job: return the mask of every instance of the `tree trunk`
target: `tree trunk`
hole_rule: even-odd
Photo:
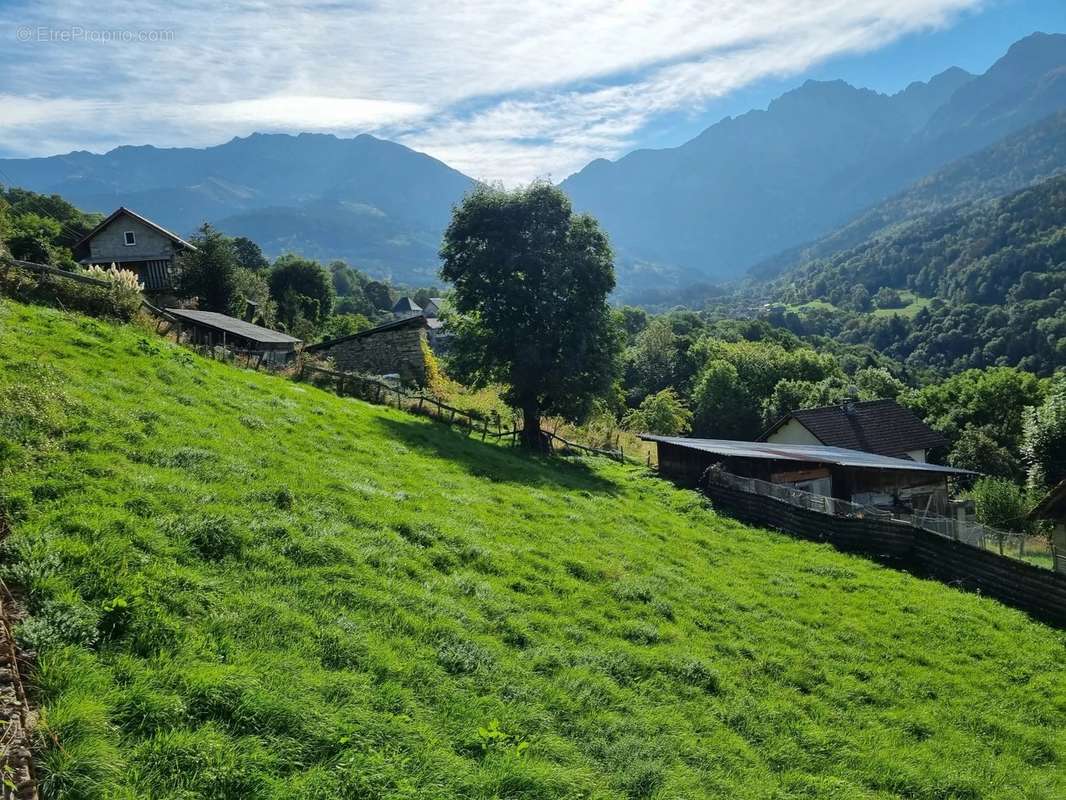
[[[523,407],[523,427],[521,439],[522,443],[525,448],[539,452],[544,450],[544,442],[540,426],[540,417],[538,405],[530,404]]]

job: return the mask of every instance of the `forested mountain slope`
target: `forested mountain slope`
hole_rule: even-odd
[[[1043,375],[1066,364],[1066,176],[1059,176],[997,200],[968,203],[931,216],[914,219],[883,235],[830,258],[815,260],[781,277],[770,293],[791,306],[819,300],[853,312],[870,311],[871,300],[884,309],[884,315],[855,317],[844,324],[822,317],[830,335],[841,335],[845,341],[870,343],[889,356],[953,371],[965,368],[999,365],[1020,366]],[[893,313],[892,293],[903,289],[932,301],[909,320]]]
[[[771,102],[768,108],[721,121],[678,148],[636,151],[614,162],[596,160],[562,183],[579,209],[595,214],[607,229],[623,260],[645,269],[650,287],[734,278],[771,255],[822,235],[914,181],[1066,107],[1066,35],[1034,34],[1014,44],[985,74],[975,77],[955,68],[891,96],[857,88],[842,82],[809,82]]]
[[[814,259],[825,259],[880,235],[906,220],[935,213],[963,203],[1002,196],[1055,176],[1066,170],[1066,110],[1055,114],[974,154],[958,160],[932,175],[922,179],[904,191],[864,212],[843,226],[812,243],[783,252],[753,268],[750,274],[755,279],[765,279]]]
[[[316,798],[593,798],[952,797],[1048,800],[1066,795],[1066,681],[1062,635],[990,600],[720,517],[691,494],[614,462],[532,459],[405,414],[200,358],[140,330],[0,300],[0,508],[13,525],[0,561],[5,581],[19,588],[31,614],[17,634],[39,653],[32,679],[42,709],[37,770],[49,800],[100,798]]]

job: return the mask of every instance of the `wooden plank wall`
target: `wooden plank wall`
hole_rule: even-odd
[[[809,540],[828,543],[844,551],[864,554],[889,565],[906,569],[919,576],[934,578],[963,589],[978,592],[1020,609],[1045,622],[1060,627],[1066,627],[1066,575],[945,538],[897,521],[837,517],[799,508],[775,499],[748,493],[729,487],[712,485],[704,491],[718,509],[748,523],[777,529]]]

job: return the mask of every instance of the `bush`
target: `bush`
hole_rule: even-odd
[[[106,271],[94,266],[88,276],[108,282],[109,286],[87,284],[58,275],[50,274],[36,274],[15,265],[0,263],[0,293],[20,301],[53,306],[94,316],[112,318],[127,322],[133,319],[141,305],[140,285],[132,272],[120,270],[113,266]]]
[[[1027,518],[1031,505],[1024,490],[1010,481],[998,478],[984,478],[976,482],[971,492],[974,501],[977,520],[983,524],[1002,530],[1025,533],[1031,532],[1032,524]]]
[[[642,400],[638,410],[630,411],[624,419],[624,425],[629,430],[668,436],[684,434],[691,428],[692,414],[673,388],[667,388]]]

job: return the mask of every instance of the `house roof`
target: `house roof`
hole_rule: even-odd
[[[366,330],[310,345],[305,348],[304,352],[313,352],[328,349],[338,344],[356,339],[368,337],[384,332],[405,327],[422,327],[433,328],[440,327],[436,320],[429,320],[419,315],[396,319]]]
[[[394,313],[411,312],[419,312],[423,309],[418,305],[409,297],[401,297],[392,308]]]
[[[794,411],[780,419],[758,438],[762,442],[794,418],[824,445],[890,456],[900,456],[910,451],[947,446],[948,442],[942,435],[933,430],[911,411],[892,400],[855,401],[855,402]]]
[[[286,343],[299,344],[301,340],[283,333],[266,328],[240,319],[216,312],[174,308],[166,308],[167,313],[181,320],[260,343]]]
[[[1063,480],[1046,495],[1028,515],[1033,519],[1066,519],[1066,480]]]
[[[858,468],[961,475],[966,474],[976,474],[971,471],[899,458],[895,458],[863,451],[822,445],[798,445],[728,440],[696,439],[641,434],[640,439],[664,443],[727,457],[825,464]]]
[[[74,250],[93,238],[101,231],[121,216],[128,216],[149,227],[172,241],[179,246],[192,250],[197,250],[195,246],[168,230],[126,207],[122,206],[117,209],[73,245]]]

